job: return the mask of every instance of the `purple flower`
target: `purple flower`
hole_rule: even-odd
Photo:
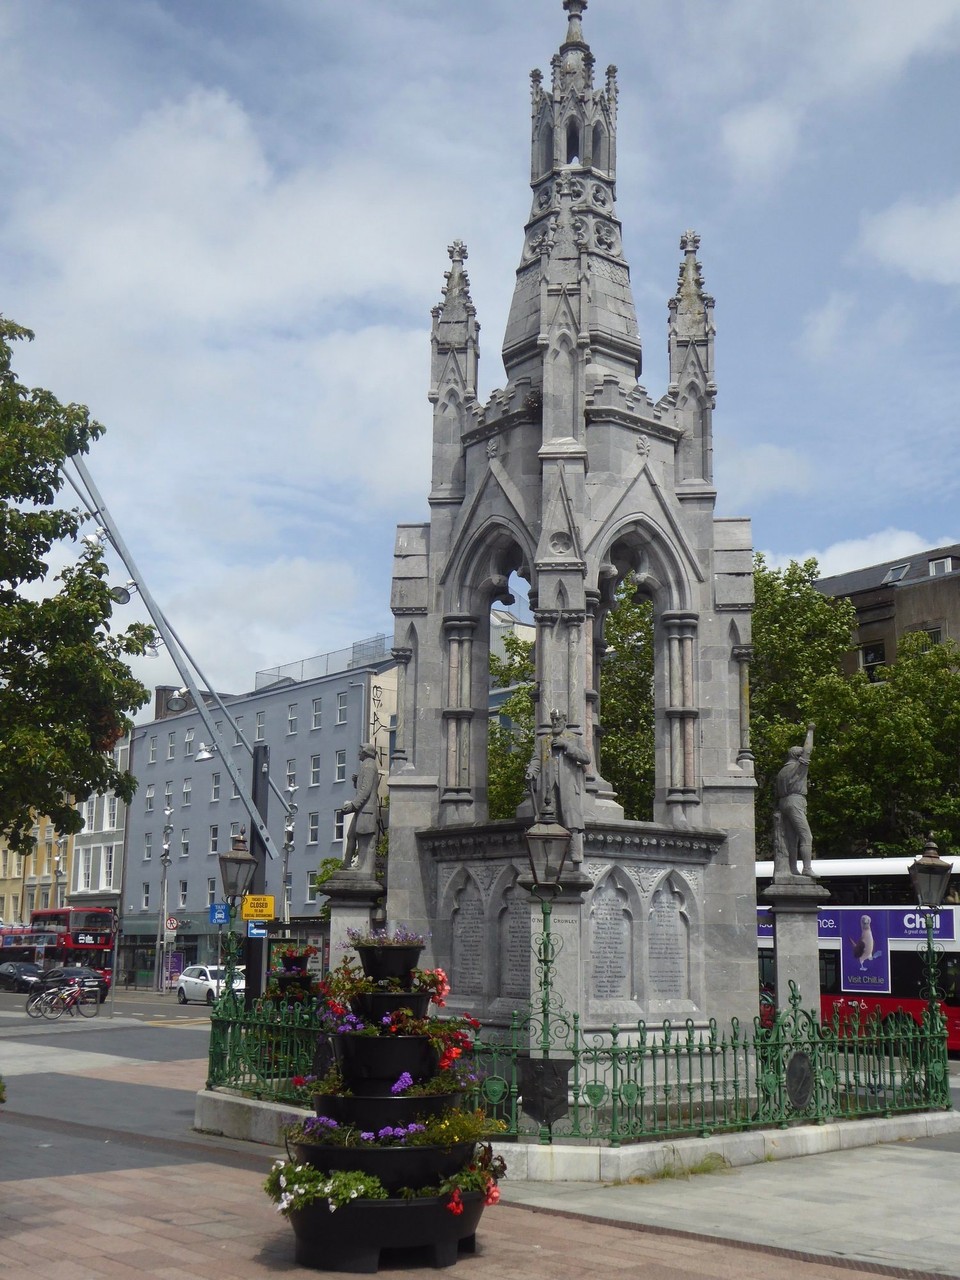
[[[377,1136],[371,1131],[361,1131],[360,1136],[361,1141],[366,1142],[374,1142]]]
[[[338,1123],[332,1118],[324,1116],[318,1116],[309,1118],[303,1122],[303,1129],[306,1134],[315,1134],[324,1130],[333,1130],[339,1127]]]
[[[377,1137],[381,1140],[388,1140],[396,1136],[400,1136],[403,1131],[390,1126],[386,1126],[378,1132]]]
[[[413,1080],[412,1075],[408,1072],[403,1072],[397,1080],[391,1087],[391,1094],[398,1095],[408,1088],[413,1084]]]

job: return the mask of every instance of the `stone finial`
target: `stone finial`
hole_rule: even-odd
[[[563,0],[563,7],[569,16],[568,29],[565,44],[584,44],[581,24],[582,15],[588,6],[588,0]]]
[[[457,263],[461,263],[468,258],[468,252],[464,242],[458,239],[453,242],[448,248],[448,254],[452,262]]]
[[[680,246],[681,250],[688,254],[695,254],[699,248],[700,242],[700,236],[695,230],[686,230],[682,235],[680,241]]]

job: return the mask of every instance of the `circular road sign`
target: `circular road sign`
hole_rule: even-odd
[[[178,927],[178,921],[176,917],[171,915],[166,918],[166,932],[175,932]]]

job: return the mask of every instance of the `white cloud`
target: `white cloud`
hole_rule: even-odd
[[[915,320],[908,307],[902,304],[867,311],[862,298],[848,291],[832,290],[824,303],[804,316],[796,345],[800,354],[812,365],[833,366],[847,371],[855,361],[861,371],[886,360],[890,351],[901,349],[915,328]]]
[[[750,447],[736,446],[728,439],[717,453],[717,486],[722,495],[724,510],[747,511],[753,504],[777,495],[789,494],[802,495],[810,490],[813,480],[812,468],[808,460],[794,449],[770,443],[761,443]]]
[[[821,577],[828,577],[902,558],[906,559],[925,551],[954,543],[957,539],[950,535],[932,539],[914,532],[893,528],[888,528],[857,538],[845,539],[829,545],[822,549],[809,548],[805,550],[783,552],[763,551],[769,567],[782,569],[791,561],[804,561],[812,557],[817,558]]]
[[[884,211],[866,218],[862,226],[860,244],[863,250],[887,266],[903,272],[915,281],[949,285],[960,285],[960,193],[953,196],[927,203],[904,199]]]
[[[807,359],[816,362],[822,362],[832,358],[847,335],[847,328],[855,306],[854,297],[834,290],[824,304],[804,317],[798,344],[801,351]]]
[[[732,166],[735,180],[753,185],[772,182],[792,166],[798,146],[801,121],[797,112],[783,104],[767,101],[740,106],[726,114],[721,123],[721,143]]]

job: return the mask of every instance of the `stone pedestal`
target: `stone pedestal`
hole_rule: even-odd
[[[351,946],[347,931],[354,929],[367,934],[373,927],[373,914],[375,906],[384,894],[383,886],[376,880],[359,871],[345,868],[336,872],[323,884],[323,892],[329,897],[330,911],[330,968],[336,968],[346,948]]]
[[[770,907],[774,925],[774,965],[777,1009],[789,1010],[790,981],[796,984],[801,996],[801,1008],[814,1010],[819,1017],[820,1005],[819,950],[817,916],[819,904],[829,899],[829,891],[817,881],[803,876],[793,876],[774,883],[763,892],[762,898]]]

